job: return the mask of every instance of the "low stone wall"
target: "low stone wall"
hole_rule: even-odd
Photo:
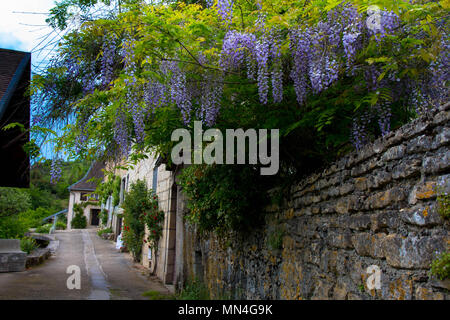
[[[26,255],[27,254],[20,249],[20,240],[16,239],[0,239],[0,273],[5,272],[18,272],[26,270],[25,269]]]
[[[199,240],[194,231],[185,226],[184,239],[184,263],[186,276],[202,278],[216,297],[225,294],[235,298],[256,299],[448,299],[449,281],[439,281],[429,275],[430,264],[437,254],[448,250],[450,242],[448,221],[444,221],[437,212],[436,192],[450,192],[449,125],[450,113],[448,104],[423,116],[365,147],[362,151],[353,153],[341,159],[322,172],[309,177],[293,187],[289,199],[280,207],[275,206],[269,207],[266,226],[240,238]],[[381,269],[381,289],[370,289],[367,284],[367,268],[373,264]]]
[[[46,247],[48,248],[39,248],[32,251],[26,258],[26,268],[28,268],[41,264],[51,256],[51,252],[50,248]]]

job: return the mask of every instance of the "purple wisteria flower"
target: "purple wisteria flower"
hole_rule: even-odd
[[[292,69],[290,73],[290,76],[294,84],[294,88],[296,93],[298,103],[301,104],[303,103],[306,97],[307,89],[307,74],[310,67],[311,49],[310,44],[311,40],[311,36],[309,30],[292,29],[289,34],[290,36],[290,41],[289,45],[292,56],[292,63],[293,61]]]
[[[115,54],[116,46],[116,38],[113,34],[112,36],[106,34],[103,38],[103,42],[102,49],[103,53],[102,55],[101,64],[102,84],[105,86],[111,82],[113,78],[113,70]]]
[[[114,131],[114,138],[119,150],[118,151],[119,156],[127,158],[128,154],[129,154],[130,148],[128,137],[128,132],[125,113],[121,110],[119,110],[118,115],[116,119],[116,123]]]
[[[217,0],[218,11],[221,18],[225,23],[229,24],[232,22],[233,12],[233,0]]]
[[[255,48],[257,65],[258,67],[258,72],[257,77],[259,97],[261,104],[267,104],[268,101],[267,98],[269,86],[268,81],[269,83],[269,76],[268,65],[270,44],[269,39],[267,36],[264,35],[258,39]]]
[[[52,184],[56,184],[59,180],[60,179],[62,170],[61,169],[61,160],[56,157],[54,158],[53,158],[51,163],[50,174],[51,176],[50,181]]]

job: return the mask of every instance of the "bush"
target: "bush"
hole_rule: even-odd
[[[177,295],[177,299],[182,300],[209,300],[210,296],[209,291],[206,285],[202,282],[196,279],[192,280],[194,281],[190,281],[186,282],[185,286],[181,292]]]
[[[113,191],[112,193],[113,201],[113,206],[118,206],[120,202],[120,196],[121,178],[118,176],[117,175],[113,181],[112,187]]]
[[[65,223],[62,221],[57,221],[56,226],[56,230],[65,230],[67,226],[66,223]]]
[[[39,208],[35,210],[27,210],[18,214],[16,214],[0,218],[0,238],[7,239],[18,238],[22,238],[25,233],[31,228],[40,226],[44,217],[48,216],[52,213],[46,209],[42,208]]]
[[[137,263],[140,260],[145,231],[145,223],[143,218],[145,213],[151,211],[153,208],[153,203],[152,199],[153,193],[147,187],[144,181],[139,180],[132,184],[131,183],[130,191],[126,194],[122,206],[124,210],[123,240],[125,245],[132,254],[134,259]]]
[[[37,245],[36,240],[30,237],[26,237],[22,239],[21,238],[20,244],[21,250],[29,254],[35,249],[39,246]]]
[[[74,204],[73,211],[74,209],[75,215],[72,219],[71,223],[71,227],[75,229],[82,229],[86,228],[87,224],[87,220],[85,216],[84,215],[83,208],[82,206],[78,204]]]
[[[447,252],[443,253],[432,262],[431,267],[431,274],[437,277],[438,279],[443,280],[450,278],[450,252]]]
[[[82,229],[86,228],[87,225],[87,221],[86,217],[82,214],[78,213],[77,212],[71,222],[71,227],[75,229]]]
[[[49,223],[42,226],[38,226],[40,227],[36,228],[36,233],[43,233],[45,234],[49,233],[52,226],[53,225]]]
[[[147,244],[156,252],[158,246],[158,242],[162,234],[162,223],[163,225],[165,215],[163,211],[159,209],[159,204],[157,195],[151,195],[150,201],[147,200],[149,205],[146,209],[141,215],[141,219],[144,221],[148,231],[148,235],[147,240],[143,240]]]
[[[180,185],[188,199],[187,206],[189,210],[185,217],[188,222],[197,226],[200,234],[214,231],[220,236],[232,231],[245,232],[255,227],[263,222],[264,205],[269,201],[265,191],[265,179],[259,174],[259,169],[250,166],[224,165],[192,165],[184,169],[179,176]]]
[[[106,226],[108,222],[108,211],[106,209],[102,209],[100,215],[101,221],[103,226]]]
[[[102,229],[97,232],[98,236],[100,236],[101,238],[102,234],[114,233],[113,232],[111,228],[104,228],[106,229]]]

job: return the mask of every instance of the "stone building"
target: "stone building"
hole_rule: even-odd
[[[26,93],[30,82],[31,64],[31,53],[2,49],[0,49],[0,155],[0,165],[5,169],[0,176],[0,186],[5,187],[17,187],[28,188],[30,179],[30,168],[29,157],[23,147],[29,140],[30,114],[30,97]],[[13,123],[20,123],[24,129],[17,127],[6,130],[1,130],[7,125]]]
[[[98,196],[94,194],[98,181],[103,181],[103,171],[105,164],[101,162],[94,162],[84,177],[80,180],[69,187],[70,194],[69,199],[69,203],[67,217],[67,225],[68,229],[71,229],[71,222],[75,214],[74,211],[74,205],[77,204],[82,205],[88,226],[98,226],[100,223],[100,213],[101,209],[100,204],[98,201]]]
[[[177,172],[176,168],[168,168],[161,157],[157,157],[153,154],[147,154],[148,158],[137,163],[133,168],[126,171],[122,169],[118,169],[114,171],[115,175],[121,176],[121,185],[119,205],[115,206],[113,204],[114,200],[111,195],[103,207],[110,212],[107,226],[112,228],[117,237],[122,231],[121,205],[124,199],[124,195],[129,189],[130,185],[138,180],[142,180],[146,182],[148,188],[153,190],[157,194],[159,201],[159,208],[165,212],[165,218],[163,224],[163,233],[159,243],[157,252],[153,252],[147,245],[143,245],[142,256],[142,264],[148,268],[160,278],[167,285],[173,285],[181,281],[182,248],[182,239],[183,223],[181,211],[179,211],[183,205],[182,197],[179,188],[176,183],[175,179]],[[112,164],[109,168],[112,170]]]

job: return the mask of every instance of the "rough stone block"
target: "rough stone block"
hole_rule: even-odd
[[[415,299],[420,300],[441,300],[445,299],[443,294],[439,292],[435,292],[430,288],[428,288],[423,285],[419,285],[416,289],[415,294]]]
[[[340,199],[337,201],[335,209],[337,213],[344,214],[353,211],[357,210],[359,208],[358,205],[358,199],[357,197],[352,195],[342,199]]]
[[[433,140],[431,144],[432,148],[435,149],[447,144],[450,142],[450,129],[446,127],[444,128],[443,128],[441,132],[437,134],[436,135]]]
[[[407,144],[407,153],[410,154],[424,152],[430,149],[432,142],[432,137],[424,135],[422,135],[410,140]]]
[[[349,232],[338,233],[334,232],[330,232],[327,237],[327,240],[330,246],[338,248],[344,248],[342,249],[348,248],[352,248],[351,233]]]
[[[445,151],[441,151],[441,152],[434,156],[425,157],[422,162],[422,166],[424,169],[425,173],[437,173],[444,170],[448,169],[450,166],[450,151],[449,153],[447,148]]]
[[[321,256],[321,259],[319,265],[322,271],[336,273],[337,258],[338,252],[339,251],[333,250],[324,250],[324,251]]]
[[[392,174],[393,173],[382,170],[384,171],[379,171],[370,176],[369,180],[367,182],[367,187],[372,190],[377,189],[385,185],[391,181],[392,179]]]
[[[327,281],[319,279],[316,283],[315,290],[312,297],[310,298],[313,300],[326,300],[330,298],[330,295],[333,285]]]
[[[422,161],[421,159],[414,159],[410,160],[407,160],[409,161],[399,163],[394,169],[392,175],[393,179],[406,178],[412,177],[412,176],[420,174],[421,167]]]
[[[355,249],[360,256],[370,256],[376,258],[380,258],[384,257],[383,250],[383,242],[386,236],[387,235],[383,233],[372,235],[368,233],[362,233],[352,236],[352,243]]]
[[[366,214],[365,214],[355,216],[354,215],[344,218],[343,225],[348,227],[351,229],[361,231],[369,228],[371,221],[370,216]]]
[[[349,183],[342,185],[339,189],[339,194],[342,195],[340,196],[345,195],[353,191],[354,189],[354,185]]]
[[[440,112],[434,116],[433,120],[433,124],[437,125],[441,125],[442,124],[447,123],[450,118],[450,111],[442,111],[444,112]]]
[[[371,215],[371,229],[373,232],[377,232],[385,228],[393,228],[393,229],[397,228],[399,224],[399,220],[397,217],[397,213],[389,212],[382,212]]]
[[[402,220],[410,224],[421,226],[431,226],[436,225],[443,222],[437,210],[435,202],[429,205],[418,205],[411,208],[404,209],[400,210],[400,215]]]
[[[396,203],[405,199],[405,193],[403,189],[399,187],[394,187],[394,188],[387,190],[386,191],[377,193],[369,198],[367,202],[369,208],[374,209],[384,208],[385,207]]]
[[[406,147],[403,145],[400,145],[392,147],[385,152],[382,157],[382,161],[385,162],[393,160],[402,158],[404,155],[406,151]]]
[[[339,281],[334,288],[333,293],[333,299],[336,300],[345,300],[347,299],[348,291],[347,287],[345,283]]]
[[[450,174],[445,174],[447,175],[439,176],[437,179],[437,190],[435,190],[439,193],[450,193]]]
[[[408,202],[411,204],[416,204],[418,199],[419,200],[428,199],[437,197],[436,196],[436,181],[428,181],[415,186],[414,187],[411,191],[408,198]]]
[[[395,280],[387,282],[387,286],[382,286],[382,298],[389,300],[411,300],[413,297],[413,282],[408,275],[402,275]]]
[[[445,239],[442,237],[429,237],[431,236],[421,237],[416,236],[402,237],[397,234],[391,234],[386,236],[383,245],[383,250],[387,263],[393,267],[397,268],[414,269],[428,269],[436,252],[443,252],[445,249]]]
[[[357,294],[351,293],[350,291],[347,296],[348,300],[363,300],[361,296]]]
[[[355,184],[355,188],[359,191],[363,191],[367,189],[367,178],[363,177],[358,177],[360,178],[355,178],[354,182]]]

